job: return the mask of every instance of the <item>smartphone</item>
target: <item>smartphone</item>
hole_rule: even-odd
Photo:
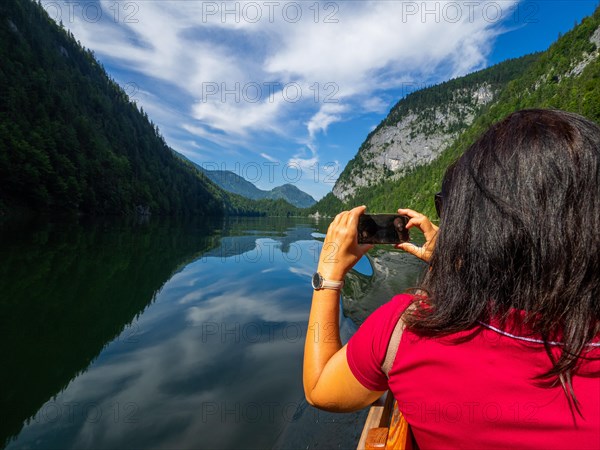
[[[372,215],[364,214],[359,217],[358,228],[358,243],[363,244],[396,244],[410,241],[409,231],[406,227],[410,217],[394,214],[378,214]]]

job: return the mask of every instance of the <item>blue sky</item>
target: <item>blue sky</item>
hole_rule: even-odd
[[[95,53],[109,73],[158,125],[169,146],[206,168],[232,170],[265,190],[289,181],[318,199],[331,190],[333,183],[365,138],[400,98],[417,88],[436,83],[512,58],[544,49],[595,9],[599,1],[324,1],[259,1],[235,2],[184,0],[81,0],[75,1],[41,0],[49,15],[69,28],[80,42]]]

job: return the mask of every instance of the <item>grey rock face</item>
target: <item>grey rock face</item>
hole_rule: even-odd
[[[590,42],[596,45],[596,50],[591,53],[583,53],[583,59],[575,64],[575,65],[571,70],[566,76],[579,76],[588,65],[600,55],[600,27],[598,27],[590,38]]]
[[[458,89],[453,92],[453,97],[450,102],[422,110],[409,112],[394,126],[383,126],[370,138],[359,152],[362,163],[352,168],[348,177],[338,180],[333,189],[333,194],[343,201],[354,195],[358,188],[372,185],[388,178],[395,179],[401,177],[408,170],[431,162],[456,139],[458,133],[471,124],[478,110],[484,105],[492,102],[496,95],[486,83],[467,89]]]
[[[597,48],[600,48],[600,27],[598,28],[597,28],[593,34],[590,39],[591,42],[595,44]]]

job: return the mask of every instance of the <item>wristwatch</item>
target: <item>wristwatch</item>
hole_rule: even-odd
[[[344,284],[344,281],[336,281],[328,280],[324,279],[322,275],[318,272],[315,272],[312,277],[312,286],[314,290],[329,289],[337,290],[341,290]]]

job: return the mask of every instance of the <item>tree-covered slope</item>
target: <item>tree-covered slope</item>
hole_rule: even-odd
[[[379,183],[384,179],[393,181],[401,177],[417,166],[429,164],[454,142],[458,136],[468,128],[478,116],[497,100],[498,96],[510,81],[521,75],[536,59],[538,55],[534,54],[520,58],[509,60],[489,68],[424,89],[412,93],[397,103],[386,117],[361,145],[357,154],[347,165],[334,186],[333,193],[338,199],[345,200],[354,195],[358,190]]]
[[[298,198],[285,192],[273,195],[272,194],[277,188],[267,191],[262,191],[242,177],[230,171],[210,171],[195,163],[183,155],[171,149],[172,154],[200,177],[209,179],[218,189],[217,196],[223,204],[226,215],[249,216],[297,216],[301,214],[299,208],[313,205],[317,201],[298,189],[300,201],[304,199],[302,195],[310,197],[312,201],[311,205],[299,204]]]
[[[0,1],[0,212],[21,209],[50,212],[69,211],[96,214],[119,214],[131,212],[139,205],[154,214],[222,214],[227,198],[212,183],[176,158],[169,149],[157,128],[148,117],[105,72],[92,53],[76,42],[71,33],[53,22],[40,5],[29,0]]]
[[[399,178],[394,179],[383,174],[378,183],[358,188],[353,195],[342,200],[330,193],[308,211],[331,214],[354,205],[366,204],[371,212],[393,212],[400,206],[417,209],[435,218],[433,195],[440,187],[441,179],[446,168],[493,123],[500,120],[513,111],[526,108],[558,108],[578,113],[600,123],[600,8],[595,13],[562,37],[546,51],[536,56],[523,72],[505,85],[498,93],[495,100],[481,110],[468,127],[456,137],[444,151],[432,162],[411,168]],[[402,100],[378,128],[394,121],[399,107],[404,107]],[[420,94],[425,98],[425,91]],[[406,101],[414,99],[407,97]]]
[[[197,165],[195,166],[210,180],[222,189],[228,192],[236,194],[249,199],[256,200],[270,199],[275,200],[282,199],[294,206],[300,208],[308,208],[316,203],[315,199],[311,196],[293,185],[288,183],[274,188],[268,191],[260,189],[252,183],[234,172],[225,170],[207,170]]]
[[[276,187],[267,192],[268,198],[275,199],[283,199],[295,206],[301,208],[306,208],[315,204],[316,202],[314,198],[305,192],[296,187],[295,185],[287,183]]]
[[[218,184],[213,182],[213,189],[222,206],[225,215],[234,216],[261,216],[284,217],[297,216],[301,215],[299,208],[282,198],[270,199],[272,198],[265,198],[254,200],[245,196],[219,188]],[[207,179],[211,182],[204,169],[184,156],[170,149],[173,155],[191,171],[202,179]]]
[[[206,170],[198,166],[199,169],[216,185],[229,192],[237,194],[250,199],[256,200],[266,198],[266,191],[261,190],[244,178],[231,171],[223,170]]]

